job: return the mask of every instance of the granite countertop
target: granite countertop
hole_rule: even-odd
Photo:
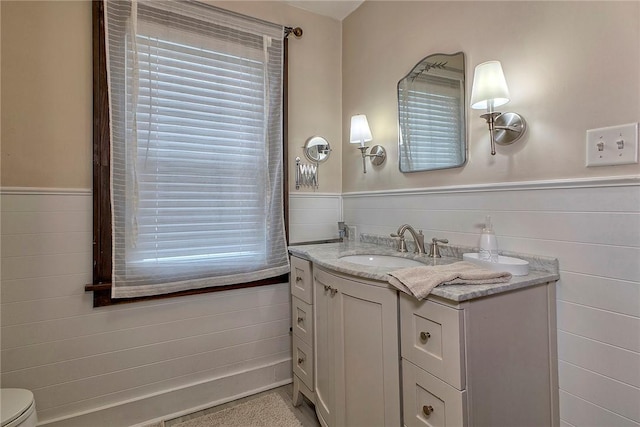
[[[442,258],[430,258],[410,252],[401,253],[389,246],[389,241],[371,243],[348,241],[347,242],[293,246],[289,246],[289,251],[292,255],[308,260],[321,267],[341,273],[380,282],[380,286],[389,286],[388,281],[389,277],[387,273],[393,269],[360,265],[344,261],[339,258],[349,255],[371,254],[396,256],[418,260],[428,266],[448,264],[462,260],[462,253],[477,252],[474,248],[461,246],[445,245],[441,247]],[[504,283],[481,285],[440,285],[432,290],[432,295],[456,302],[460,302],[548,282],[559,280],[559,269],[557,259],[516,253],[501,252],[500,254],[527,260],[530,264],[529,274],[525,276],[513,276],[509,282]]]

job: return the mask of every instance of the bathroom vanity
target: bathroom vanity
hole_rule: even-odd
[[[418,259],[428,265],[460,261],[457,256],[432,260],[411,254],[401,254],[382,246],[350,242],[290,247],[293,324],[293,367],[294,405],[301,404],[303,394],[314,403],[321,424],[327,426],[555,426],[559,425],[555,307],[555,282],[558,278],[557,260],[537,257],[528,276],[514,277],[509,283],[486,285],[447,285],[436,287],[426,300],[420,301],[389,286],[386,267],[358,265],[340,259],[344,256],[358,254],[386,254]]]

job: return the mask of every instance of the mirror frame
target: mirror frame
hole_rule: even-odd
[[[328,141],[324,137],[318,136],[313,136],[308,138],[303,147],[303,150],[305,158],[312,162],[317,163],[322,163],[326,161],[329,157],[332,150]],[[326,145],[326,149],[322,153],[318,151],[317,147],[321,145]],[[314,157],[313,153],[314,149],[317,154],[317,157]]]
[[[463,167],[468,162],[468,136],[467,115],[466,64],[466,56],[462,50],[452,54],[438,53],[428,55],[420,60],[403,78],[398,81],[396,94],[398,110],[398,168],[401,173],[408,173],[448,169]],[[429,167],[416,169],[402,170],[402,157],[405,150],[402,143],[403,131],[400,116],[400,97],[401,83],[414,74],[423,72],[426,65],[427,60],[434,57],[453,57],[461,55],[462,61],[462,74],[461,95],[460,122],[463,128],[461,134],[461,139],[459,142],[463,157],[460,163],[453,164],[441,167]],[[443,67],[447,64],[440,65]]]

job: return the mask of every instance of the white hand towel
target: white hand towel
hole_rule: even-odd
[[[450,264],[435,266],[421,266],[402,269],[390,272],[389,283],[395,287],[405,292],[413,295],[419,300],[426,298],[435,286],[443,284],[487,284],[508,282],[511,278],[511,274],[507,272],[497,272],[486,269],[469,262],[462,261]]]

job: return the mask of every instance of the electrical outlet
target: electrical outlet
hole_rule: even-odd
[[[587,129],[586,148],[586,167],[630,164],[638,163],[638,123],[631,123],[631,124],[588,130]]]
[[[351,241],[355,241],[357,236],[357,230],[356,226],[348,226],[348,240]]]

